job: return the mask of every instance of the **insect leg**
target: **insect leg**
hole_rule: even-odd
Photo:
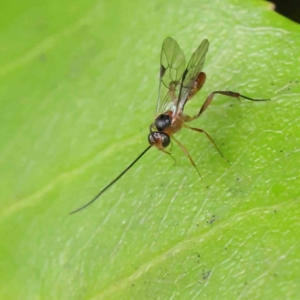
[[[151,133],[153,132],[154,129],[155,131],[155,127],[154,123],[152,123],[149,128]]]
[[[176,164],[176,160],[172,154],[168,151],[164,149],[161,149],[161,151],[170,156],[171,156],[174,161],[174,167]]]
[[[181,149],[186,155],[189,159],[192,165],[193,165],[200,177],[202,180],[202,177],[195,163],[189,153],[187,149],[173,136],[172,137],[177,144],[178,144]]]
[[[226,158],[224,156],[219,149],[217,145],[211,136],[204,130],[199,128],[191,127],[185,124],[182,125],[187,128],[197,132],[204,133],[206,136],[213,144],[219,153],[224,159],[225,160],[228,162]]]
[[[193,117],[186,120],[187,121],[191,121],[198,118],[208,107],[212,101],[215,94],[221,94],[230,97],[237,98],[238,100],[241,98],[242,98],[253,101],[267,101],[271,99],[257,99],[248,97],[240,94],[236,92],[228,91],[213,91],[208,97],[202,106],[199,112]]]

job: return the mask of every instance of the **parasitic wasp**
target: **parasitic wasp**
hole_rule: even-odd
[[[71,212],[70,214],[75,213],[85,208],[97,200],[104,192],[121,178],[148,150],[154,146],[166,154],[171,155],[166,149],[169,145],[172,139],[181,149],[189,159],[191,163],[201,177],[194,161],[185,146],[177,140],[174,135],[184,127],[191,130],[204,134],[212,143],[223,158],[223,156],[213,139],[205,130],[189,126],[188,123],[200,117],[203,112],[207,109],[216,94],[219,94],[239,99],[242,98],[253,101],[266,101],[270,99],[256,99],[248,97],[232,91],[215,91],[210,94],[205,101],[197,114],[192,117],[184,114],[184,110],[185,104],[195,96],[204,84],[206,79],[206,74],[202,71],[209,45],[208,39],[204,39],[193,54],[188,64],[186,65],[184,54],[176,41],[172,37],[167,37],[163,43],[161,51],[159,81],[159,91],[156,109],[156,117],[154,122],[150,126],[150,132],[148,136],[149,145],[133,162],[105,187],[90,201],[81,207]]]

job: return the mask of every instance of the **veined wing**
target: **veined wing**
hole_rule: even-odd
[[[160,72],[159,91],[157,104],[156,109],[156,115],[161,114],[168,110],[173,106],[174,108],[178,106],[178,99],[179,91],[183,73],[185,69],[185,57],[177,42],[171,37],[167,37],[164,41],[162,46],[160,62]]]
[[[183,73],[180,88],[178,99],[176,106],[175,117],[182,111],[187,100],[194,85],[195,81],[202,70],[205,62],[205,57],[208,50],[209,44],[208,40],[204,39],[193,54],[186,68]]]

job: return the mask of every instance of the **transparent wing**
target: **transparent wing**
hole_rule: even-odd
[[[176,41],[172,37],[167,37],[164,41],[162,46],[160,62],[160,72],[159,91],[157,104],[156,109],[156,115],[163,113],[171,108],[172,106],[177,107],[178,105],[178,97],[182,76],[185,69],[185,57],[182,51]]]
[[[181,112],[189,96],[195,82],[199,74],[202,70],[205,62],[205,57],[208,50],[209,44],[208,40],[205,38],[193,54],[186,68],[183,73],[178,97],[178,101],[176,103],[176,107],[175,116],[177,116],[179,112]]]

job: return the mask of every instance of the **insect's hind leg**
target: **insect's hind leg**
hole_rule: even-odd
[[[199,112],[193,117],[189,117],[184,121],[188,122],[198,118],[208,107],[212,101],[215,94],[221,94],[230,97],[237,98],[239,101],[241,97],[242,98],[252,101],[267,101],[271,99],[257,99],[248,97],[240,94],[236,92],[228,91],[214,91],[208,96],[206,100],[201,107]]]
[[[173,136],[172,135],[172,139],[178,144],[181,149],[186,155],[189,159],[192,165],[193,165],[200,177],[202,180],[202,176],[199,171],[194,161],[186,148]]]
[[[183,124],[184,127],[192,130],[197,132],[204,133],[206,136],[212,143],[215,147],[216,149],[225,161],[228,162],[228,160],[227,160],[219,149],[217,145],[213,139],[206,131],[202,129],[189,126],[187,124]]]

